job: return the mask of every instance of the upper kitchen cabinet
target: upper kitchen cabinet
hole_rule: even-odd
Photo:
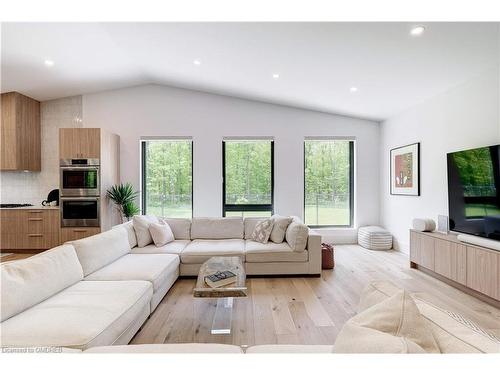
[[[100,159],[100,128],[61,128],[59,135],[59,148],[60,159],[75,159],[79,158],[92,159]]]
[[[7,171],[41,171],[41,139],[40,116],[40,103],[35,100],[16,92],[10,92],[1,94],[1,122],[0,141],[1,149],[0,170]]]

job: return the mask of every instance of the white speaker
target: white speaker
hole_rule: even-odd
[[[448,216],[442,215],[438,215],[438,231],[444,233],[449,233],[449,223]]]
[[[435,230],[436,226],[434,220],[427,218],[414,218],[412,223],[413,227],[414,230],[424,232],[431,232]]]

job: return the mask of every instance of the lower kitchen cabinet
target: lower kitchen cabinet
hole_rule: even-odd
[[[100,233],[101,231],[99,227],[62,227],[61,230],[61,243],[76,240],[94,235]]]
[[[60,214],[58,209],[36,208],[31,209],[4,209],[0,210],[0,219],[1,223],[0,230],[0,250],[45,250],[59,245],[60,229]]]

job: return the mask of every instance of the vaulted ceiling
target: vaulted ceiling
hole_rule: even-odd
[[[424,23],[425,33],[413,37],[410,31],[416,24],[404,23],[2,23],[1,92],[18,91],[34,98],[42,100],[149,83],[156,83],[293,106],[378,120],[384,119],[467,80],[480,72],[498,65],[499,53],[499,27],[497,23]]]

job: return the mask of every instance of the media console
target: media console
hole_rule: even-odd
[[[457,235],[434,232],[421,232],[410,229],[410,267],[421,270],[447,283],[498,307],[500,303],[500,251],[493,250],[488,248],[459,241]]]

